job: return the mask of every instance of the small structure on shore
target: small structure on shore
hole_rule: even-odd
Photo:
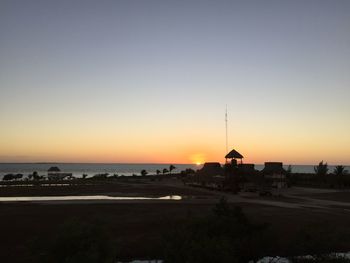
[[[55,167],[50,167],[48,170],[48,179],[51,180],[62,180],[67,177],[72,177],[72,173],[62,173],[60,169],[58,167],[54,166]]]
[[[212,176],[222,176],[224,175],[224,171],[219,162],[206,162],[201,169],[196,172],[200,175],[205,176],[209,175]]]
[[[56,166],[52,167],[51,166],[48,170],[49,173],[60,172],[61,170]]]
[[[265,178],[271,181],[271,186],[279,189],[288,187],[287,182],[286,174],[287,174],[286,170],[283,167],[283,163],[281,162],[265,162],[265,166],[263,170],[261,172]]]
[[[225,157],[226,161],[225,166],[227,172],[228,170],[228,175],[237,174],[241,175],[248,174],[256,172],[254,164],[249,164],[243,163],[243,155],[234,149],[232,149]],[[241,161],[239,162],[239,164],[237,160]]]
[[[221,188],[223,184],[224,178],[224,174],[225,174],[224,170],[219,162],[206,162],[201,169],[196,172],[188,181],[188,183],[192,185],[213,188]]]
[[[249,173],[257,170],[255,170],[255,166],[254,164],[240,163],[242,164],[238,164],[239,171],[243,173]]]
[[[254,164],[246,164],[242,162],[243,155],[234,149],[233,149],[225,156],[226,162],[223,166],[217,162],[206,162],[203,167],[195,173],[187,177],[185,183],[195,186],[235,192],[241,191],[258,192],[262,194],[271,194],[271,188],[277,188],[279,189],[288,187],[287,180],[287,172],[283,167],[283,163],[279,162],[266,162],[263,170],[261,171],[256,170]]]
[[[226,164],[230,163],[231,164],[235,166],[237,166],[237,159],[241,161],[240,162],[242,165],[242,160],[244,157],[239,152],[234,149],[232,149],[225,157],[226,160]]]

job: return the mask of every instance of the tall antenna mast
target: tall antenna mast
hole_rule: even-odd
[[[226,155],[228,152],[228,134],[227,119],[228,121],[227,116],[227,106],[226,104],[225,118],[225,122],[226,136]]]

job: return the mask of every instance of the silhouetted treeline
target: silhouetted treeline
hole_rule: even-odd
[[[288,179],[291,186],[305,186],[314,187],[335,188],[350,188],[350,175],[339,176],[331,175],[318,175],[310,174],[298,173],[294,173],[296,174],[291,174]]]

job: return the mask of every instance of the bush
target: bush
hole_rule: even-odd
[[[83,223],[78,222],[78,220],[72,220],[63,224],[58,230],[56,235],[52,237],[52,241],[48,244],[43,244],[43,242],[39,240],[34,244],[32,250],[33,262],[68,263],[111,263],[116,261],[116,245],[112,240],[108,233],[102,224],[98,222],[94,222],[93,224]]]
[[[322,161],[318,164],[319,165],[314,167],[314,172],[315,170],[316,175],[327,175],[328,171],[328,165],[327,163],[323,163],[323,161]]]
[[[207,262],[213,263],[218,262],[246,262],[260,258],[268,243],[264,237],[264,233],[265,225],[255,225],[249,222],[240,207],[230,208],[224,197],[207,218],[198,219],[188,219],[184,224],[175,226],[171,232],[165,235],[164,246],[164,258],[165,262],[182,262],[186,263]]]

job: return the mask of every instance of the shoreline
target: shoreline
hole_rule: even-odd
[[[120,176],[131,176],[134,174],[140,176],[141,170],[145,170],[150,174],[155,174],[157,169],[161,170],[165,168],[169,168],[170,164],[164,163],[63,163],[55,162],[53,163],[0,163],[0,179],[7,174],[21,174],[26,177],[35,171],[39,173],[39,175],[47,175],[47,170],[52,166],[58,166],[63,172],[72,173],[74,177],[81,178],[85,173],[90,177],[97,174],[106,173],[110,175],[118,174]],[[314,174],[314,167],[317,165],[307,165],[291,164],[293,174],[294,173],[307,173]],[[176,168],[175,173],[178,173],[188,168],[195,170],[199,169],[204,165],[188,164],[174,164]],[[259,171],[264,168],[264,164],[255,164],[255,169]],[[330,172],[334,169],[336,165],[328,165]],[[282,166],[286,169],[288,169],[289,163]],[[350,167],[350,163],[349,165],[343,165],[347,168]]]

